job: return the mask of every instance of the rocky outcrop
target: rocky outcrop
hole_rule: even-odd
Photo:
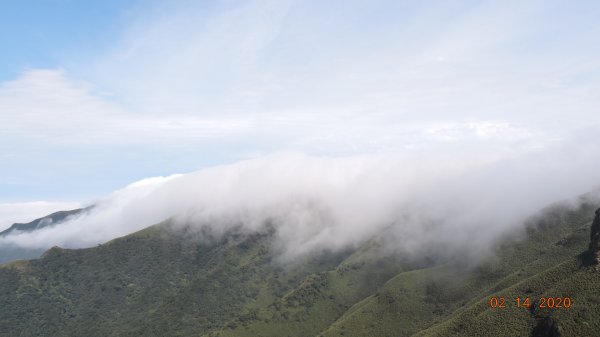
[[[550,317],[544,317],[546,318],[539,319],[536,325],[532,331],[529,337],[561,337],[562,335],[556,321]]]
[[[593,222],[591,227],[590,242],[588,250],[588,254],[589,258],[591,264],[600,267],[600,207],[595,213],[595,218]]]

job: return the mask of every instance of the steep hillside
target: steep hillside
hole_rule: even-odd
[[[592,209],[587,205],[576,211],[556,209],[548,213],[527,230],[527,239],[499,247],[495,258],[473,269],[462,269],[451,263],[439,266],[399,274],[384,285],[377,293],[355,306],[324,332],[323,336],[412,336],[455,336],[528,336],[538,319],[522,309],[514,310],[514,298],[528,296],[532,299],[551,294],[558,296],[568,294],[583,307],[591,298],[589,292],[577,292],[579,285],[573,282],[579,277],[571,277],[569,268],[574,268],[577,272],[587,275],[589,269],[581,268],[577,256],[587,247]],[[489,302],[490,296],[504,296],[508,302],[506,310],[490,308]],[[552,293],[555,278],[559,278],[565,291]],[[596,275],[596,282],[588,284],[600,294],[600,275]],[[548,270],[558,269],[566,274],[558,273],[547,279]],[[561,312],[565,320],[573,320],[568,314],[575,311]],[[526,287],[525,282],[536,283]],[[563,280],[560,275],[570,277]],[[600,324],[599,318],[593,324]],[[517,288],[521,291],[510,291]],[[565,292],[571,286],[571,291]]]
[[[245,234],[232,232],[223,239],[214,241],[185,239],[179,232],[173,233],[164,223],[91,249],[69,250],[56,247],[49,250],[39,260],[19,261],[0,267],[0,336],[14,336],[17,331],[23,336],[140,336],[189,335],[221,328],[234,319],[242,320],[252,313],[243,310],[248,303],[268,303],[292,289],[305,275],[335,267],[347,253],[327,254],[316,259],[310,259],[292,270],[286,271],[273,262],[269,250],[272,232]]]
[[[267,226],[259,233],[232,231],[220,239],[207,239],[206,233],[172,231],[166,222],[94,248],[75,250],[52,248],[37,260],[14,262],[0,267],[0,336],[356,336],[451,336],[504,335],[527,336],[548,330],[567,336],[593,336],[590,332],[600,328],[600,276],[593,266],[582,265],[581,253],[590,247],[590,225],[594,212],[593,206],[585,203],[577,209],[554,207],[535,219],[519,237],[496,247],[494,256],[475,267],[459,259],[436,260],[426,256],[411,257],[392,255],[374,239],[355,249],[311,256],[291,264],[281,265],[271,248],[275,229]],[[533,300],[545,296],[568,296],[572,299],[572,308],[545,310],[514,308],[514,298],[528,296]],[[493,309],[488,306],[491,295],[507,298],[507,309]]]
[[[487,298],[471,304],[453,315],[444,322],[422,332],[419,336],[469,336],[478,335],[496,336],[517,335],[538,337],[545,336],[557,337],[562,336],[600,336],[600,274],[596,269],[597,260],[591,259],[596,251],[595,240],[600,223],[600,209],[598,209],[591,228],[591,243],[588,249],[575,258],[569,258],[508,287],[501,289],[490,295],[507,299],[506,309],[491,309]],[[560,244],[578,246],[589,231],[587,227],[577,233],[559,242]],[[523,298],[528,296],[531,300],[531,307],[519,307],[515,301],[516,297]],[[551,297],[553,305],[549,304]],[[568,306],[565,297],[569,302]]]

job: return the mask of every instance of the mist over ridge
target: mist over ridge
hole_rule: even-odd
[[[576,203],[575,197],[595,189],[600,179],[600,174],[593,168],[600,158],[598,148],[591,143],[574,147],[563,141],[559,147],[534,151],[516,151],[511,155],[499,155],[465,153],[428,155],[424,154],[388,154],[339,157],[319,157],[296,153],[281,153],[200,170],[192,173],[145,179],[132,184],[95,203],[96,207],[81,216],[58,225],[28,233],[21,233],[0,239],[0,245],[13,245],[32,248],[46,248],[56,245],[63,247],[90,247],[133,232],[168,219],[175,227],[190,226],[199,230],[205,226],[216,236],[237,226],[249,231],[259,230],[268,222],[277,228],[276,245],[285,259],[324,249],[334,250],[359,244],[376,236],[385,236],[392,249],[413,253],[439,243],[448,248],[468,246],[476,254],[504,235],[519,228],[525,219],[549,204],[562,200]]]

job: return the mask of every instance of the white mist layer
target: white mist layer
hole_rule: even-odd
[[[509,157],[464,155],[460,156],[371,155],[336,158],[312,157],[301,154],[279,154],[201,170],[194,173],[147,179],[130,185],[99,202],[89,213],[62,224],[28,233],[20,233],[0,239],[0,245],[9,244],[33,248],[42,248],[58,245],[64,247],[89,247],[133,232],[171,218],[175,224],[210,228],[216,235],[239,225],[249,231],[261,229],[267,221],[277,228],[277,248],[288,258],[323,249],[333,250],[361,243],[384,232],[396,250],[415,251],[443,242],[448,247],[484,248],[504,234],[519,228],[526,218],[551,203],[574,198],[597,187],[600,180],[600,172],[594,165],[600,161],[600,150],[592,143],[583,141],[576,146],[566,146],[550,151],[530,152]]]

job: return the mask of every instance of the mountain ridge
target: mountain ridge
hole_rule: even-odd
[[[89,207],[63,211],[58,211],[45,216],[34,220],[27,223],[15,223],[5,230],[0,231],[0,237],[9,235],[14,233],[18,231],[28,232],[36,230],[42,228],[48,227],[59,224],[66,221],[70,218],[81,214],[91,209],[93,206]]]
[[[0,238],[6,237],[23,232],[32,232],[39,229],[50,227],[61,224],[73,217],[79,216],[93,208],[93,206],[82,208],[55,212],[45,216],[36,219],[27,223],[14,223],[8,228],[0,232]],[[5,245],[0,245],[0,264],[20,259],[31,259],[40,257],[47,249],[43,248],[31,248],[23,247],[8,243],[3,244]]]
[[[13,336],[16,330],[23,336],[70,335],[103,336],[278,336],[472,336],[485,331],[488,336],[504,335],[508,332],[524,336],[550,327],[566,336],[589,336],[590,330],[573,323],[577,317],[591,328],[600,328],[591,313],[600,312],[600,301],[593,298],[600,290],[597,273],[579,263],[581,253],[588,248],[594,204],[583,203],[576,208],[557,206],[547,210],[528,225],[520,240],[503,243],[497,247],[494,258],[474,267],[456,260],[437,262],[425,256],[417,258],[391,254],[375,241],[369,241],[358,247],[308,256],[291,266],[282,265],[273,251],[274,228],[267,226],[255,233],[235,229],[213,240],[197,240],[188,232],[172,227],[167,221],[95,247],[83,249],[51,248],[36,260],[14,262],[0,266],[0,336]],[[573,296],[574,310],[551,315],[508,309],[501,315],[488,307],[487,298],[502,294],[506,297],[529,293],[538,296],[554,291],[563,295],[569,286],[578,291],[582,297]]]

